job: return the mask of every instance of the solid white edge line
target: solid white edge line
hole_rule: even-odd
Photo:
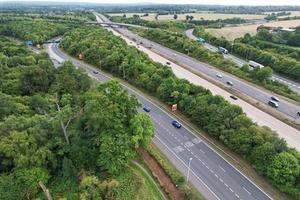
[[[218,155],[228,164],[232,167],[238,172],[252,184],[256,187],[270,199],[273,200],[273,198],[272,198],[258,186],[252,181],[242,173],[234,166],[227,161],[226,159],[213,149],[204,141],[202,142],[210,149]],[[139,92],[127,86],[122,83],[119,84],[123,85],[126,88],[132,91],[137,94],[142,98],[149,102],[153,105],[171,118],[174,118],[178,120],[178,117],[176,116],[172,116],[164,110],[151,101],[146,97],[144,96]],[[197,138],[200,139],[196,134],[191,131],[191,129],[187,128],[187,126],[189,126],[185,121],[180,119],[179,121],[183,121],[184,122],[186,126],[186,130],[192,134]],[[113,79],[113,78],[105,74],[104,75],[102,71],[99,72],[104,76],[108,78]],[[84,63],[84,65],[85,65],[92,69],[94,69],[96,68],[88,64]],[[78,61],[78,62],[83,63],[82,61]],[[131,39],[128,40],[132,41]],[[111,29],[113,29],[112,27]],[[166,60],[168,60],[167,58]]]
[[[185,167],[188,168],[188,167],[185,162],[172,151],[159,137],[155,135],[154,137],[158,139],[160,143],[164,145],[178,160],[182,162]],[[207,184],[203,181],[202,180],[202,179],[196,175],[192,169],[190,169],[190,170],[195,177],[211,192],[218,200],[222,200],[206,185]]]

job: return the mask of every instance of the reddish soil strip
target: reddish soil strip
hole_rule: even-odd
[[[175,185],[172,181],[170,177],[168,176],[164,170],[156,160],[156,159],[151,156],[145,149],[141,148],[137,149],[137,151],[144,160],[148,167],[152,172],[153,176],[158,180],[160,184],[164,189],[169,196],[170,196],[172,200],[184,200],[184,195],[177,189]]]

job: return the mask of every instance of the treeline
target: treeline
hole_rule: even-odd
[[[45,199],[40,186],[42,183],[48,188],[53,199],[136,199],[138,189],[144,186],[142,180],[127,167],[129,159],[133,158],[135,154],[135,148],[149,143],[154,133],[154,128],[149,116],[143,113],[138,113],[137,108],[141,106],[135,96],[130,96],[118,83],[114,81],[92,86],[92,80],[82,71],[77,69],[70,63],[65,63],[60,67],[56,69],[46,53],[34,54],[24,47],[13,43],[0,37],[0,189],[1,199],[9,200],[22,199]]]
[[[154,28],[166,29],[179,30],[184,30],[189,29],[194,27],[194,25],[189,23],[184,22],[168,21],[150,21],[142,19],[139,17],[131,17],[113,16],[108,16],[111,21],[123,23],[133,24],[147,27]]]
[[[47,20],[39,19],[32,20],[27,18],[25,19],[16,20],[8,19],[3,19],[3,17],[0,21],[0,34],[3,35],[16,38],[23,40],[28,40],[32,41],[34,45],[39,44],[41,44],[49,39],[50,39],[56,36],[63,35],[66,31],[71,29],[72,28],[77,26],[77,24],[68,23],[68,22],[63,23],[59,23],[53,22]]]
[[[276,73],[282,74],[290,78],[300,81],[300,63],[294,59],[283,56],[276,53],[266,52],[268,51],[261,50],[250,45],[238,42],[232,43],[227,40],[223,37],[219,38],[213,36],[209,33],[205,32],[203,28],[194,28],[194,34],[201,37],[205,38],[207,42],[217,46],[221,46],[226,48],[233,53],[247,60],[253,60],[262,64],[266,66],[270,66]]]
[[[195,42],[187,38],[185,35],[176,33],[172,31],[161,30],[155,29],[150,29],[148,30],[135,30],[140,35],[167,47],[188,55],[202,62],[207,63],[239,77],[254,83],[262,86],[276,93],[293,99],[300,102],[300,95],[292,90],[287,86],[277,81],[272,81],[270,78],[272,74],[270,67],[266,67],[261,69],[249,70],[248,64],[240,68],[232,61],[224,58],[222,54],[209,51],[209,50]]]
[[[255,36],[251,36],[250,34],[246,34],[243,38],[237,39],[236,41],[251,45],[252,46],[259,49],[264,50],[269,52],[278,54],[295,59],[298,61],[300,61],[300,49],[299,49],[285,45],[278,44],[271,42],[262,40],[261,37],[263,31],[259,31],[257,35]]]
[[[186,115],[190,120],[213,137],[219,140],[235,152],[247,160],[257,171],[268,179],[271,183],[282,191],[298,199],[300,198],[300,187],[299,183],[300,177],[300,154],[294,149],[288,148],[286,142],[278,137],[273,131],[266,127],[261,127],[254,123],[245,115],[240,107],[231,104],[219,96],[213,96],[211,92],[200,86],[194,85],[185,80],[176,78],[169,67],[153,62],[143,53],[132,47],[127,46],[125,42],[105,29],[95,28],[85,28],[77,29],[66,34],[61,44],[62,48],[73,56],[83,55],[85,61],[124,79],[134,85],[147,91],[169,105],[177,103],[179,111]],[[174,42],[179,39],[171,36],[170,36]],[[199,50],[199,54],[208,54]]]
[[[209,20],[204,20],[206,19],[200,20],[192,20],[188,22],[196,25],[205,26],[211,28],[219,28],[223,27],[227,24],[242,24],[247,22],[246,20],[241,18],[236,17],[232,18],[225,19]]]
[[[261,40],[279,44],[289,45],[299,47],[300,45],[300,26],[296,28],[294,32],[280,32],[275,34],[263,29],[261,30],[257,33],[256,38],[260,39]]]

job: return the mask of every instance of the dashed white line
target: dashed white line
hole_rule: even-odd
[[[243,188],[250,196],[251,194],[244,186]]]
[[[226,172],[224,168],[222,168],[219,164],[219,168],[224,172]]]

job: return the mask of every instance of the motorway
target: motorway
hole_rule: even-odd
[[[286,85],[292,90],[300,94],[300,84],[296,82],[283,77],[277,74],[273,74],[272,79],[273,80],[275,80],[281,82]],[[229,59],[236,63],[239,67],[241,67],[245,64],[249,64],[248,63],[246,60],[241,59],[238,57],[231,54],[223,54],[224,56],[224,58]],[[190,29],[185,31],[186,36],[191,39],[195,41],[197,40],[197,37],[193,35],[193,29]],[[213,52],[218,52],[218,48],[206,42],[206,43],[203,44],[203,46]]]
[[[300,131],[292,127],[255,107],[243,100],[234,100],[230,97],[230,93],[224,90],[208,81],[200,77],[178,65],[170,61],[174,57],[175,51],[169,49],[158,44],[142,38],[134,34],[127,29],[121,28],[108,29],[126,41],[128,45],[132,45],[136,47],[145,53],[153,60],[160,63],[164,64],[169,61],[171,64],[170,66],[177,77],[185,79],[192,83],[196,85],[200,85],[210,90],[213,94],[222,96],[228,101],[232,103],[240,106],[243,110],[252,120],[260,125],[269,127],[273,130],[276,131],[279,136],[285,139],[290,147],[294,147],[300,151]],[[183,57],[183,61],[191,63],[189,66],[202,68],[207,71],[212,73],[214,78],[216,73],[222,73],[213,68],[207,67],[207,65],[202,64],[195,60],[190,58],[185,55],[178,54],[176,51],[176,58],[179,58]],[[101,15],[97,15],[97,20],[101,20],[105,17]],[[155,52],[167,52],[163,57]],[[144,46],[140,45],[140,41],[142,41]],[[136,44],[132,38],[134,38],[137,42]],[[225,74],[222,79],[226,79]],[[150,46],[152,47],[151,49],[147,48]],[[164,56],[169,54],[170,56]],[[171,59],[165,59],[171,57]],[[255,95],[261,95],[259,93]],[[245,85],[248,87],[253,87],[249,86]]]
[[[155,125],[155,136],[153,140],[155,144],[168,158],[177,168],[183,175],[187,174],[187,167],[189,161],[191,158],[190,177],[189,181],[204,195],[206,199],[217,200],[234,200],[238,199],[249,200],[267,200],[272,199],[257,186],[242,174],[209,146],[207,143],[202,140],[184,123],[181,129],[176,129],[171,125],[171,121],[176,119],[173,115],[165,111],[145,97],[140,93],[126,85],[122,85],[127,89],[129,93],[135,95],[143,105],[146,105],[152,109],[149,114]],[[89,65],[73,58],[69,56],[60,50],[57,44],[47,44],[46,49],[52,59],[56,59],[60,62],[67,60],[72,61],[74,65],[83,69],[92,77],[99,81],[106,81],[112,78],[99,71],[97,75],[93,71],[98,70]]]

